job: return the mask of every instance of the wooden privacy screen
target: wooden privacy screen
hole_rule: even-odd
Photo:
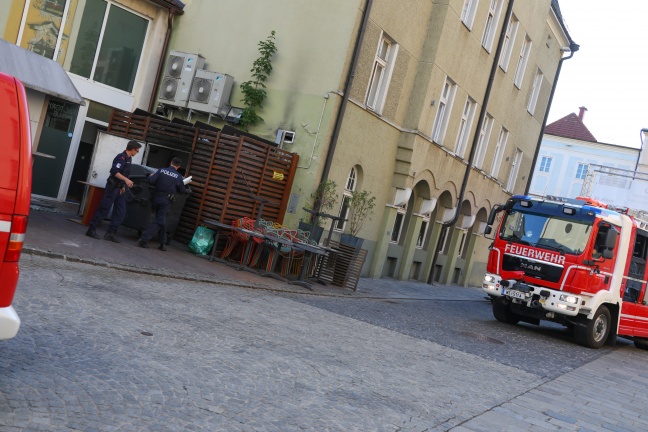
[[[259,205],[250,195],[260,196],[271,202],[265,203],[262,215],[264,219],[282,223],[286,209],[299,156],[246,136],[225,135],[221,132],[185,126],[158,119],[115,110],[111,117],[108,132],[113,134],[190,152],[191,156],[186,172],[186,176],[192,176],[191,193],[186,200],[182,214],[173,238],[185,242],[190,241],[197,226],[204,220],[209,219],[229,223],[233,220],[246,216],[256,218]]]

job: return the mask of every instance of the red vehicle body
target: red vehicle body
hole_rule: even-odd
[[[648,247],[648,224],[632,216],[629,209],[610,209],[606,204],[583,197],[572,199],[550,197],[514,196],[504,205],[495,207],[489,218],[486,233],[490,233],[497,214],[502,215],[490,252],[482,288],[493,300],[493,315],[500,321],[514,324],[520,321],[537,324],[542,320],[557,322],[573,329],[576,342],[597,349],[605,343],[614,344],[617,335],[632,339],[639,348],[648,349],[648,298],[646,294]]]
[[[0,146],[2,153],[0,160],[0,339],[8,339],[15,336],[20,326],[20,320],[12,305],[19,276],[18,262],[22,251],[30,205],[32,178],[32,164],[31,141],[29,114],[25,89],[20,81],[8,75],[0,73]]]

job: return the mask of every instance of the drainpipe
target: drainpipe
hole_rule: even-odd
[[[528,195],[530,189],[531,181],[535,168],[539,154],[545,127],[547,122],[550,109],[561,70],[563,61],[572,58],[575,52],[579,50],[580,46],[572,41],[568,48],[560,48],[564,51],[570,50],[570,54],[566,57],[560,59],[552,86],[548,103],[543,120],[543,122],[534,154],[530,171],[530,177],[525,188],[524,194]]]
[[[458,220],[467,185],[472,168],[481,129],[487,110],[488,102],[498,67],[498,63],[502,49],[508,25],[513,8],[514,0],[510,0],[508,4],[496,51],[494,56],[489,78],[484,97],[477,125],[479,125],[474,135],[469,156],[457,202],[457,207],[454,215],[450,221],[442,223],[442,230],[454,225]],[[435,245],[432,264],[427,283],[433,285],[435,268],[438,255],[440,251],[441,244],[440,239],[440,235]]]
[[[359,54],[369,18],[373,0],[368,0],[363,14],[363,19],[361,27],[357,37],[352,58],[349,72],[346,79],[344,90],[344,94],[340,108],[337,114],[333,133],[324,164],[321,181],[327,180],[329,174],[338,139],[350,92],[359,58]]]
[[[151,96],[148,107],[148,112],[152,113],[154,109],[154,105],[156,98],[157,92],[161,77],[163,66],[166,60],[168,48],[169,43],[173,26],[173,19],[176,14],[180,15],[184,13],[182,10],[172,7],[168,7],[169,14],[168,15],[168,22],[167,29],[160,59],[158,66]]]
[[[643,152],[644,140],[644,134],[648,132],[648,128],[642,128],[640,131],[640,137],[641,145],[640,150],[637,157],[637,160],[635,168],[635,175],[638,170],[638,166],[640,161],[641,153]]]

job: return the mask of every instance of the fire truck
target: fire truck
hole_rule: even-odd
[[[525,322],[537,325],[543,320],[559,323],[573,330],[575,342],[587,347],[599,348],[605,344],[615,345],[617,336],[631,339],[638,348],[648,349],[648,299],[646,295],[648,240],[648,224],[637,217],[631,209],[613,208],[599,201],[585,197],[570,198],[525,196],[515,195],[503,205],[496,205],[489,215],[485,235],[491,235],[496,219],[500,221],[491,246],[482,288],[491,298],[494,317],[499,321],[512,324]]]

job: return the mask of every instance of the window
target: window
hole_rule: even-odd
[[[509,134],[508,130],[502,127],[500,131],[491,169],[491,175],[496,178],[499,171],[505,148],[508,138]]]
[[[477,145],[477,152],[475,157],[474,166],[478,168],[481,168],[484,160],[493,123],[493,117],[488,114],[486,114],[482,124]]]
[[[459,156],[463,157],[466,149],[475,112],[476,102],[468,96],[462,113],[462,116],[458,133],[456,146],[455,149],[455,153]]]
[[[541,158],[541,162],[539,171],[549,173],[551,168],[552,161],[553,157],[548,157],[544,156]]]
[[[509,21],[503,44],[501,56],[499,66],[506,72],[508,68],[517,30],[519,23],[516,17],[512,15]]]
[[[482,46],[489,52],[491,51],[493,43],[494,37],[495,32],[498,24],[501,7],[501,0],[490,0],[488,14],[483,36],[482,37]]]
[[[445,134],[450,112],[456,89],[456,84],[446,77],[441,94],[434,124],[432,131],[432,140],[437,143],[442,145]]]
[[[342,219],[335,222],[335,226],[334,229],[338,231],[344,231],[346,224],[345,219],[348,219],[349,211],[349,202],[356,187],[357,173],[354,166],[349,173],[343,194],[339,215]]]
[[[580,163],[579,163],[577,168],[576,175],[576,179],[585,179],[586,176],[588,171],[588,164]]]
[[[429,216],[425,216],[427,217],[423,217],[423,218],[416,242],[416,248],[421,250],[424,246],[425,241],[429,225]]]
[[[474,20],[478,4],[478,0],[465,0],[464,3],[461,16],[461,20],[466,26],[471,31]]]
[[[512,192],[515,185],[516,181],[523,155],[522,151],[520,149],[516,149],[515,155],[513,159],[506,188],[507,192]]]
[[[516,68],[514,80],[514,83],[519,89],[521,86],[524,74],[528,60],[530,54],[532,43],[528,36],[526,36],[522,46],[518,60]]]
[[[527,108],[528,112],[533,115],[535,110],[543,79],[543,74],[539,68],[536,74],[536,76],[534,80],[529,99],[529,102]]]
[[[465,258],[464,255],[467,237],[467,231],[465,230],[460,230],[461,232],[461,236],[460,245],[458,250],[457,257],[461,258]]]
[[[399,243],[406,212],[406,206],[405,205],[398,207],[398,210],[392,231],[390,242],[393,243]]]
[[[374,62],[366,100],[366,107],[378,113],[382,112],[387,92],[389,78],[394,62],[397,50],[397,46],[387,36],[383,34],[380,40]]]
[[[449,243],[448,245],[449,233],[450,227],[443,227],[441,233],[439,241],[440,246],[439,250],[439,254],[442,255],[446,255],[448,251],[447,250]]]
[[[125,9],[109,1],[99,0],[86,0],[69,70],[72,73],[115,88],[131,93],[133,88],[148,28],[148,20]]]

